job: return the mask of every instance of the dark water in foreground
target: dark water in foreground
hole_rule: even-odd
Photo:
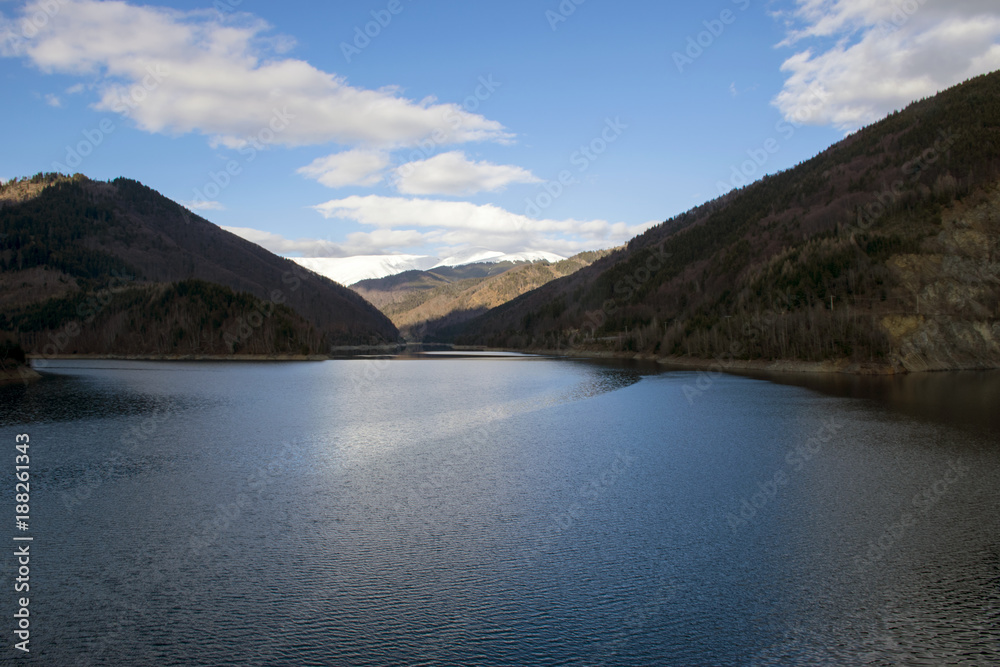
[[[0,442],[8,543],[14,536],[14,434],[31,435],[31,658],[35,664],[180,665],[596,664],[761,665],[810,664],[1000,664],[1000,439],[992,414],[1000,404],[996,374],[939,375],[903,384],[858,381],[808,388],[741,377],[649,372],[635,367],[515,357],[276,364],[63,362],[51,378],[30,387],[0,388]],[[14,662],[15,563],[9,548],[2,562],[0,661]]]

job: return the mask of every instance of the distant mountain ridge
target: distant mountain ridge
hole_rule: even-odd
[[[981,76],[913,105],[855,133],[806,162],[743,187],[667,221],[630,241],[626,247],[567,277],[556,280],[496,308],[451,331],[451,341],[504,348],[646,355],[675,360],[713,360],[717,363],[789,361],[822,363],[824,368],[879,372],[1000,367],[1000,72]]]
[[[611,251],[595,251],[578,254],[570,258],[554,262],[543,260],[531,262],[519,261],[462,264],[455,266],[439,266],[426,271],[409,271],[375,280],[364,280],[351,287],[390,317],[407,340],[417,342],[434,342],[440,331],[456,326],[490,309],[555,279],[576,272]],[[512,257],[520,258],[526,255],[520,254]]]
[[[357,294],[214,225],[136,181],[120,178],[110,182],[96,182],[81,176],[41,175],[0,185],[0,330],[12,331],[30,353],[54,346],[59,353],[142,354],[230,354],[323,353],[337,345],[395,343],[399,334],[389,320]],[[64,345],[50,344],[50,338],[72,341]]]

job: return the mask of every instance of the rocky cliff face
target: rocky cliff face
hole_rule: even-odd
[[[942,213],[940,233],[924,242],[921,254],[895,255],[887,261],[895,279],[897,296],[914,304],[913,312],[886,315],[881,322],[898,353],[894,362],[909,371],[991,368],[1000,368],[1000,186],[985,193],[968,202],[958,202]]]

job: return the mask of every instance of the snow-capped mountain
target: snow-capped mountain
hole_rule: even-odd
[[[508,254],[476,248],[441,260],[434,268],[441,266],[461,266],[476,263],[528,262],[545,261],[554,262],[563,261],[564,257],[546,251],[528,251]]]
[[[541,251],[527,251],[510,254],[478,248],[474,248],[443,259],[431,256],[411,255],[385,255],[357,256],[342,258],[290,258],[301,266],[327,277],[343,285],[351,285],[363,280],[382,278],[411,270],[428,270],[433,268],[461,266],[477,263],[528,262],[542,261],[557,262],[566,258],[549,252]]]
[[[363,280],[380,278],[411,270],[426,270],[435,266],[440,261],[436,257],[412,255],[380,255],[376,256],[357,256],[342,258],[289,258],[306,268],[346,286]]]
[[[473,248],[439,260],[433,268],[460,266],[475,263],[493,263],[500,260],[495,259],[501,257],[505,254],[498,251],[492,251],[481,248]]]

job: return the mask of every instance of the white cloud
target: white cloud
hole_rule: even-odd
[[[529,171],[513,165],[499,165],[483,161],[477,162],[470,161],[462,151],[452,151],[435,156],[426,160],[411,162],[403,165],[394,171],[397,189],[403,194],[424,195],[440,194],[457,196],[473,194],[486,191],[492,192],[502,189],[512,183],[536,183],[541,181]]]
[[[578,238],[514,238],[501,234],[470,233],[459,230],[447,232],[440,230],[427,231],[379,229],[369,232],[356,232],[347,235],[346,243],[339,243],[318,239],[288,239],[278,234],[252,228],[222,227],[228,231],[278,254],[311,258],[342,258],[366,256],[392,255],[406,249],[419,249],[422,254],[428,253],[443,257],[461,254],[473,248],[484,247],[512,253],[543,249],[565,257],[584,251],[619,246],[628,239],[610,238],[598,241],[582,240]],[[544,248],[528,245],[534,242],[545,243]],[[649,223],[645,228],[657,223]]]
[[[797,0],[788,35],[780,46],[797,46],[807,40],[812,45],[788,58],[781,69],[788,73],[783,89],[773,101],[787,119],[808,124],[832,125],[846,132],[872,122],[920,98],[930,96],[974,76],[1000,69],[1000,17],[994,0],[913,0],[901,4],[878,0]]]
[[[319,182],[327,187],[336,188],[348,186],[371,186],[376,184],[382,179],[382,173],[390,164],[389,155],[383,151],[355,149],[316,159],[310,164],[297,170],[298,173]]]
[[[44,97],[47,104],[50,106],[58,108],[62,106],[62,102],[58,96],[54,94],[46,94]]]
[[[100,98],[95,107],[128,115],[143,130],[156,133],[202,133],[218,144],[235,147],[270,131],[274,143],[292,146],[334,142],[342,145],[391,148],[410,146],[429,140],[440,145],[477,141],[509,141],[511,136],[500,123],[465,111],[459,104],[441,104],[432,98],[416,101],[403,98],[395,87],[370,90],[350,86],[342,77],[318,69],[301,60],[280,56],[291,46],[288,38],[267,36],[268,25],[245,14],[226,17],[209,9],[186,12],[149,6],[134,6],[121,1],[59,0],[56,11],[46,12],[45,0],[26,3],[19,20],[3,19],[0,29],[3,56],[22,55],[43,71],[97,77]],[[22,36],[24,21],[35,15],[48,16],[46,21],[27,40]],[[275,117],[283,118],[281,132],[275,131]]]
[[[348,234],[345,246],[350,251],[350,255],[365,255],[382,254],[389,251],[396,251],[409,248],[416,248],[426,245],[431,235],[414,230],[378,229],[371,232],[356,232]]]
[[[380,255],[400,248],[419,247],[426,243],[428,235],[412,230],[397,230],[381,229],[370,232],[357,232],[348,234],[346,242],[338,243],[327,240],[303,238],[297,239],[288,239],[278,234],[253,228],[237,227],[222,227],[228,231],[278,254],[285,255],[299,255],[312,258],[325,257],[351,257],[365,255]]]
[[[345,257],[351,254],[341,245],[330,241],[315,239],[302,239],[290,240],[278,234],[252,228],[223,226],[222,228],[240,237],[257,244],[277,254],[288,255],[300,254],[307,257]]]
[[[366,242],[383,243],[379,232],[413,234],[413,245],[400,245],[400,237],[387,236],[391,241],[384,249],[416,248],[424,245],[445,246],[449,248],[484,247],[505,252],[518,252],[526,250],[547,250],[564,256],[583,250],[622,244],[657,223],[651,222],[639,225],[628,225],[622,222],[537,219],[513,213],[492,204],[478,205],[467,202],[389,197],[370,195],[333,200],[315,207],[325,218],[348,220],[377,228],[375,232],[362,236]],[[363,238],[352,235],[348,238],[355,244]]]

